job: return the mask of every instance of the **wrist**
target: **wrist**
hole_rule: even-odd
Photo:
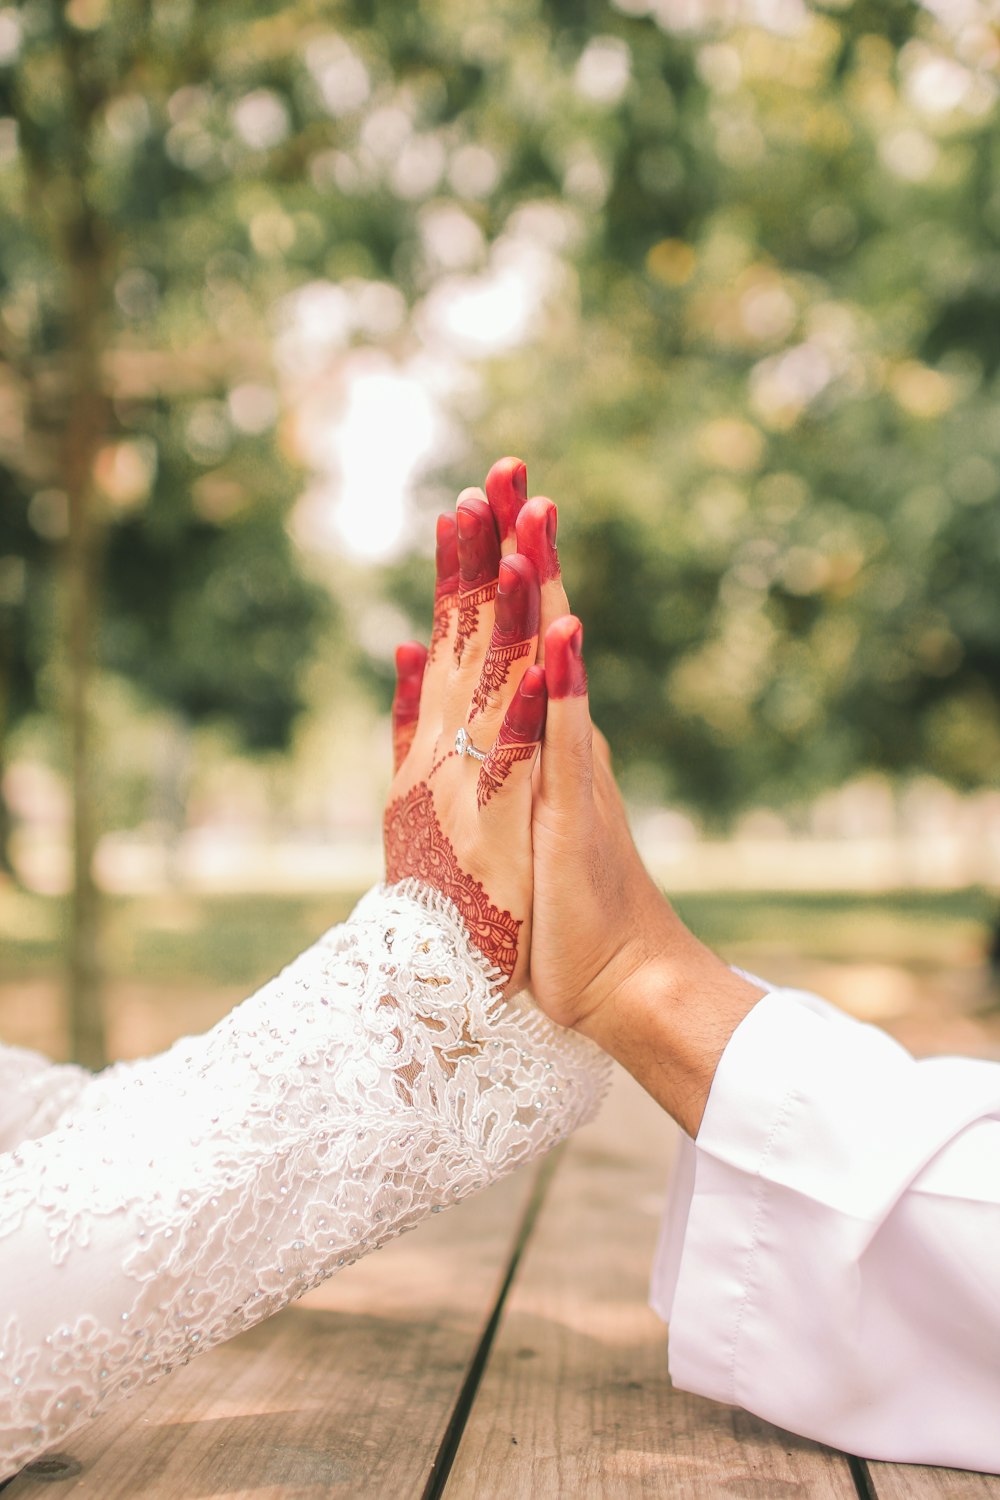
[[[609,968],[607,988],[577,1027],[620,1063],[690,1135],[697,1134],[718,1063],[735,1029],[765,992],[728,966],[694,937],[664,902],[670,918],[622,948]]]

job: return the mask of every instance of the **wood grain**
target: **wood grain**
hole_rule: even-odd
[[[749,1415],[673,1390],[667,1374],[665,1329],[647,1305],[647,1286],[670,1149],[670,1126],[662,1112],[629,1079],[619,1078],[604,1117],[572,1141],[547,1197],[508,1300],[496,1342],[445,1492],[446,1500],[519,1500],[571,1496],[576,1500],[603,1500],[661,1494],[680,1500],[717,1500],[721,1497],[767,1500],[806,1496],[821,1500],[858,1500],[846,1460],[817,1445],[781,1432]]]
[[[535,1174],[526,1170],[369,1256],[259,1327],[219,1347],[108,1413],[66,1446],[65,1452],[80,1472],[59,1484],[60,1497],[143,1500],[315,1500],[319,1497],[386,1496],[406,1500],[420,1496],[503,1276]],[[50,1495],[53,1475],[26,1471],[11,1483],[3,1500]]]
[[[1000,1476],[960,1470],[869,1462],[867,1468],[869,1473],[873,1500],[1000,1500]]]

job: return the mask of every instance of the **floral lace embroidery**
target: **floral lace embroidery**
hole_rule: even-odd
[[[413,881],[368,893],[346,925],[336,928],[205,1036],[182,1040],[160,1057],[108,1070],[87,1083],[58,1129],[0,1157],[0,1480],[113,1402],[257,1322],[361,1255],[543,1152],[594,1113],[608,1080],[608,1063],[591,1043],[548,1022],[526,995],[501,1002],[502,977],[470,946],[455,907]]]
[[[56,1065],[37,1053],[22,1048],[0,1045],[0,1154],[29,1139],[43,1135],[52,1130],[67,1110],[82,1095],[92,1076],[83,1069],[72,1064]]]

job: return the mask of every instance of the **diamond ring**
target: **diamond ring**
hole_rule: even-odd
[[[487,754],[481,751],[474,746],[464,725],[457,731],[454,742],[455,752],[460,756],[467,756],[484,763],[488,758]]]

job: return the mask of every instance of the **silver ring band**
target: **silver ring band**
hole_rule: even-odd
[[[454,744],[455,752],[460,756],[468,756],[480,762],[485,762],[488,758],[487,754],[476,748],[473,744],[466,728],[462,726],[456,733]]]

